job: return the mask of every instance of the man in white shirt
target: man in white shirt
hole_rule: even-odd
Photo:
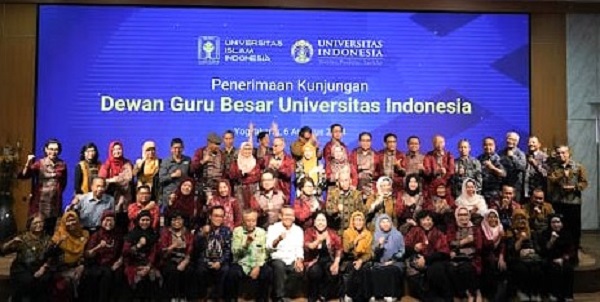
[[[267,233],[267,247],[270,251],[271,259],[271,264],[273,271],[273,300],[277,302],[283,301],[286,278],[289,273],[301,274],[304,269],[303,259],[304,257],[304,251],[303,247],[304,241],[304,232],[300,227],[294,224],[295,217],[293,208],[289,206],[285,206],[281,209],[280,220],[281,221],[269,226]]]

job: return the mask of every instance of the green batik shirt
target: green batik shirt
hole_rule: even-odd
[[[260,267],[264,265],[267,257],[266,246],[266,231],[260,227],[256,227],[252,233],[247,232],[243,226],[239,226],[234,229],[232,247],[234,264],[235,263],[239,264],[242,268],[245,274],[248,274],[255,267]],[[255,237],[247,247],[246,244],[248,235],[252,235]]]

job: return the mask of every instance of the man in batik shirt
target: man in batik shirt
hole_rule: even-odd
[[[474,157],[470,155],[471,148],[469,140],[461,139],[458,144],[459,157],[455,161],[455,172],[452,178],[452,194],[456,199],[461,194],[462,186],[465,179],[469,178],[475,180],[477,187],[476,189],[478,193],[481,191],[482,180],[481,163]]]
[[[342,173],[338,180],[336,188],[329,192],[327,196],[326,208],[326,212],[330,219],[330,227],[338,231],[338,234],[342,234],[349,226],[352,213],[359,211],[363,213],[365,212],[364,204],[361,192],[351,187],[351,177],[349,173]]]
[[[246,209],[243,213],[243,225],[235,228],[233,232],[232,248],[233,256],[233,263],[229,271],[227,286],[227,296],[234,300],[238,297],[240,281],[245,278],[251,282],[255,291],[255,297],[258,302],[266,302],[268,299],[268,287],[271,280],[272,274],[270,267],[266,263],[267,258],[266,241],[266,232],[263,228],[257,227],[257,221],[258,215],[255,209]]]
[[[548,167],[546,162],[548,158],[548,155],[540,149],[541,145],[538,138],[535,136],[531,136],[528,141],[528,145],[529,151],[527,155],[527,161],[524,182],[524,195],[527,199],[532,196],[532,192],[536,189],[540,189],[546,192]]]
[[[408,150],[406,154],[406,162],[407,160],[406,169],[406,174],[417,174],[422,178],[424,171],[424,155],[420,151],[420,138],[414,135],[407,138],[407,146]]]
[[[522,197],[524,175],[527,161],[526,156],[523,151],[518,148],[518,144],[520,139],[519,135],[515,132],[508,132],[506,135],[506,148],[502,150],[499,154],[501,158],[501,162],[506,171],[506,176],[503,182],[515,188],[515,197],[517,201],[523,201],[523,195]]]
[[[482,194],[488,203],[493,199],[500,195],[503,179],[506,175],[506,171],[500,161],[500,157],[496,152],[496,143],[494,138],[490,137],[483,138],[483,153],[478,158],[481,164],[482,170],[482,183],[481,196]]]
[[[350,162],[354,167],[357,172],[358,180],[358,184],[357,189],[361,191],[363,196],[363,200],[365,200],[374,192],[376,180],[379,178],[379,172],[377,168],[380,164],[380,158],[376,151],[372,149],[372,135],[368,132],[363,132],[359,134],[359,141],[360,147],[353,150],[350,156]]]
[[[401,151],[397,150],[397,136],[392,133],[387,133],[384,137],[385,148],[380,153],[380,162],[379,175],[390,177],[392,180],[392,189],[394,195],[403,189],[403,178],[406,174],[406,160],[405,156]]]
[[[225,161],[225,171],[230,171],[230,169],[232,161],[236,160],[237,159],[238,149],[235,147],[234,142],[235,136],[233,131],[231,130],[227,130],[223,135],[223,136],[222,140],[224,145],[222,151]]]
[[[555,211],[564,217],[565,226],[570,232],[578,249],[580,247],[581,229],[581,217],[582,191],[587,188],[588,182],[585,169],[580,163],[575,161],[571,157],[569,146],[563,145],[558,148],[558,157],[559,163],[554,164],[551,168],[548,175],[548,182],[553,188],[551,198]]]
[[[331,137],[331,141],[327,142],[323,149],[324,166],[326,167],[330,164],[333,159],[333,155],[332,148],[334,146],[340,145],[347,151],[348,149],[345,144],[341,141],[344,131],[343,125],[338,124],[334,124],[330,126]]]
[[[290,200],[291,196],[291,183],[295,170],[295,161],[290,155],[285,153],[285,141],[283,137],[275,137],[273,141],[273,154],[265,156],[260,163],[260,166],[262,170],[270,169],[276,172],[277,184],[276,188],[279,188],[287,199]]]
[[[426,154],[424,160],[424,182],[423,191],[427,194],[436,188],[431,188],[431,184],[437,179],[442,179],[446,187],[449,188],[451,178],[455,170],[455,164],[453,155],[449,151],[445,149],[445,138],[440,135],[435,135],[432,141],[434,149]]]
[[[197,184],[196,188],[202,201],[206,201],[210,199],[217,186],[218,180],[225,176],[225,157],[220,149],[221,139],[216,133],[209,133],[207,141],[207,146],[196,150],[193,157],[191,165],[191,169]]]

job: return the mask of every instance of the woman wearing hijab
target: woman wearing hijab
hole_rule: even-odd
[[[517,295],[522,301],[529,300],[540,301],[544,277],[540,252],[539,242],[534,238],[529,226],[528,216],[523,209],[516,209],[513,211],[511,231],[507,235],[507,254],[509,261],[509,271],[518,290]]]
[[[302,178],[307,177],[311,178],[314,184],[316,184],[315,189],[315,195],[321,196],[323,192],[327,187],[327,183],[323,166],[318,163],[317,147],[310,143],[306,143],[302,148],[303,152],[303,156],[298,160],[296,162],[295,179],[299,182]],[[302,194],[299,189],[298,195]],[[297,187],[300,188],[300,187],[297,182]]]
[[[298,186],[301,192],[301,193],[296,199],[294,203],[295,220],[297,224],[305,230],[313,226],[313,221],[315,216],[323,207],[323,202],[314,194],[315,188],[314,181],[310,177],[305,177],[300,180]]]
[[[342,243],[340,238],[335,230],[328,228],[326,215],[322,212],[318,212],[315,217],[313,226],[305,230],[304,237],[304,259],[306,272],[308,279],[308,301],[325,301],[333,286],[337,284],[342,252]]]
[[[106,179],[107,187],[106,193],[111,195],[115,198],[116,209],[126,209],[133,199],[131,185],[133,174],[133,168],[130,161],[124,158],[123,153],[123,147],[122,142],[114,141],[109,144],[109,156],[100,169],[99,176]]]
[[[163,229],[160,237],[159,248],[161,252],[161,271],[164,278],[164,287],[162,291],[164,297],[168,299],[181,299],[183,300],[192,298],[192,288],[194,285],[194,272],[190,264],[190,260],[193,244],[193,235],[184,225],[184,216],[178,212],[172,212],[169,217],[170,222],[170,226]]]
[[[428,195],[425,202],[424,208],[431,211],[434,216],[434,222],[439,229],[444,232],[447,230],[447,226],[454,222],[454,210],[456,206],[454,199],[449,189],[447,188],[443,179],[436,179],[430,184],[431,191]]]
[[[404,239],[402,235],[394,226],[389,215],[383,214],[378,217],[372,248],[374,253],[373,264],[370,275],[370,285],[373,293],[376,299],[383,297],[385,301],[395,301],[404,294],[402,289],[404,269],[403,258],[405,251]]]
[[[233,182],[235,190],[235,196],[239,204],[239,209],[244,209],[250,207],[250,202],[253,196],[258,190],[259,183],[261,176],[261,171],[256,159],[252,154],[253,148],[251,142],[243,142],[240,147],[237,157],[237,160],[232,162],[229,173],[229,177]]]
[[[213,194],[212,198],[209,201],[207,206],[210,208],[217,206],[220,206],[224,208],[225,214],[223,222],[223,225],[227,227],[232,230],[236,227],[241,225],[242,217],[242,213],[238,202],[235,198],[231,196],[231,188],[228,180],[222,179],[217,182],[218,190],[217,194]]]
[[[4,255],[12,253],[16,253],[16,257],[12,262],[10,269],[10,288],[12,292],[11,298],[13,302],[30,301],[48,301],[48,286],[51,277],[46,262],[45,254],[51,244],[50,237],[44,233],[44,215],[37,213],[29,218],[26,225],[27,231],[7,242],[2,245],[0,249],[0,255]]]
[[[160,273],[156,267],[157,259],[157,249],[158,236],[152,227],[152,216],[149,211],[144,210],[137,214],[134,228],[130,231],[125,238],[123,253],[123,258],[125,266],[125,274],[132,293],[132,298],[145,299],[151,299],[156,297],[161,281],[161,277]]]
[[[463,182],[461,195],[457,198],[455,202],[457,206],[463,206],[467,208],[471,214],[471,220],[478,220],[477,216],[478,217],[482,217],[486,213],[488,209],[487,204],[483,196],[476,193],[477,187],[475,180],[468,178],[463,181]]]
[[[484,216],[481,225],[483,235],[482,238],[482,282],[481,287],[483,296],[492,301],[505,301],[509,299],[506,295],[507,275],[506,248],[504,237],[504,230],[499,218],[498,212],[491,208]]]
[[[161,160],[156,157],[156,145],[154,141],[147,141],[143,143],[142,150],[142,157],[137,160],[133,169],[133,174],[136,175],[137,181],[136,187],[146,185],[151,188],[151,200],[156,201],[159,195],[159,171]]]
[[[325,171],[327,182],[328,192],[330,188],[331,189],[335,188],[340,173],[345,172],[350,172],[353,187],[357,187],[357,175],[356,168],[349,162],[347,151],[344,146],[340,145],[336,145],[331,148],[332,158],[330,162],[326,166]]]
[[[84,269],[84,249],[89,238],[88,232],[84,230],[79,220],[77,213],[73,211],[66,211],[62,217],[52,238],[53,247],[49,253],[53,256],[56,267],[54,291],[52,297],[58,301],[72,301],[78,297],[77,289]]]
[[[184,224],[188,229],[192,229],[196,224],[196,219],[199,213],[198,212],[199,206],[196,200],[194,192],[195,192],[195,181],[191,178],[185,178],[179,185],[175,192],[170,195],[165,213],[165,217],[171,217],[171,213],[178,212],[184,219]],[[170,222],[167,218],[166,224],[168,227]]]
[[[396,211],[396,215],[398,218],[398,225],[400,230],[403,234],[407,233],[409,228],[417,225],[414,219],[416,215],[424,206],[423,196],[421,190],[421,182],[417,174],[411,174],[405,177],[404,191],[402,194],[401,198],[397,204]]]
[[[391,220],[395,223],[397,218],[396,215],[396,210],[398,203],[396,196],[394,195],[392,186],[393,184],[392,179],[386,176],[382,176],[377,181],[377,192],[369,197],[366,202],[366,207],[367,213],[366,218],[370,230],[375,230],[374,222],[377,221],[377,216],[381,214],[386,214],[393,219]]]
[[[75,168],[75,174],[74,187],[76,195],[82,195],[87,193],[91,191],[92,180],[97,177],[100,169],[101,163],[98,159],[99,155],[97,146],[93,143],[87,143],[81,148],[80,155],[80,160],[78,164]]]
[[[122,268],[123,260],[121,256],[123,248],[123,237],[115,229],[115,224],[116,216],[113,210],[107,210],[102,213],[100,230],[92,235],[86,245],[85,251],[86,263],[86,267],[82,284],[82,296],[84,301],[98,301],[100,302],[109,301],[113,298],[117,298],[121,292],[119,290],[122,283],[123,270]]]
[[[366,227],[365,215],[360,211],[355,211],[350,218],[350,226],[343,232],[343,244],[344,260],[341,267],[343,271],[344,301],[351,301],[361,302],[369,300],[370,294],[365,284],[368,284],[367,274],[369,263],[373,256],[373,252],[371,246],[373,239],[372,233]]]
[[[545,262],[545,272],[548,288],[548,292],[552,301],[573,301],[574,263],[576,248],[573,239],[568,231],[565,230],[563,223],[563,217],[559,214],[551,214],[548,219],[549,228],[542,233],[540,240],[541,254]]]
[[[482,301],[482,297],[479,288],[479,277],[481,273],[481,253],[482,243],[481,228],[472,224],[470,217],[470,213],[466,206],[458,206],[455,211],[455,224],[447,230],[447,240],[449,241],[451,250],[450,255],[451,265],[451,273],[455,289],[455,297],[462,299],[467,298],[469,302],[474,301]]]
[[[452,281],[448,273],[449,267],[450,249],[445,234],[435,227],[432,211],[424,210],[417,214],[417,220],[418,226],[411,228],[405,237],[407,261],[407,273],[409,286],[411,295],[422,301],[439,301],[437,300],[450,301],[453,299],[453,290]]]

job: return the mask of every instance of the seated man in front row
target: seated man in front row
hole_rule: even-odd
[[[105,210],[114,210],[114,198],[108,194],[105,193],[106,185],[105,179],[96,176],[92,181],[91,191],[83,195],[76,196],[69,207],[69,208],[78,212],[82,226],[91,234],[95,233],[100,228],[102,215]],[[120,210],[121,204],[119,204],[118,206]]]
[[[294,224],[295,216],[294,209],[289,206],[285,206],[281,209],[280,216],[281,221],[269,226],[267,233],[267,247],[271,252],[271,264],[273,271],[273,301],[278,302],[283,300],[286,282],[288,273],[292,273],[301,274],[304,269],[303,261],[304,257],[304,232],[300,227]]]
[[[256,302],[268,302],[268,289],[272,276],[271,268],[266,264],[267,255],[266,246],[266,231],[257,226],[258,214],[255,209],[247,209],[243,211],[243,225],[235,228],[233,232],[232,248],[233,254],[233,263],[229,271],[227,281],[228,291],[232,297],[238,297],[239,285],[242,278],[251,280],[255,293]]]

